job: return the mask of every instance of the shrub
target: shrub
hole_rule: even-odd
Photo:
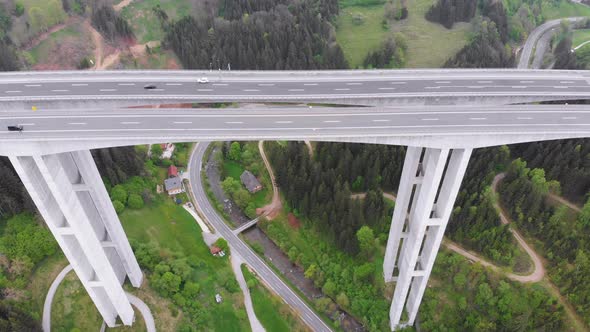
[[[125,205],[119,201],[118,200],[114,200],[116,201],[113,201],[113,206],[117,214],[121,214],[124,210],[125,209]]]
[[[130,194],[127,202],[128,206],[133,209],[141,209],[144,205],[143,198],[138,194],[132,193],[134,194]]]

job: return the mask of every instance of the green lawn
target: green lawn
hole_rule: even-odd
[[[223,164],[223,172],[226,177],[231,177],[237,180],[239,180],[241,175],[244,171],[245,170],[243,166],[241,164],[234,161],[229,160],[225,160]]]
[[[134,1],[129,5],[122,9],[121,14],[130,23],[139,43],[143,44],[149,41],[162,40],[164,36],[164,32],[161,27],[158,19],[152,10],[158,4],[167,14],[170,20],[175,20],[184,16],[190,15],[192,11],[190,0],[145,0],[143,1]]]
[[[587,41],[590,41],[590,29],[580,29],[578,30],[574,30],[573,34],[573,38],[572,47],[574,48]],[[588,44],[587,44],[581,48],[580,49],[590,48],[590,43]]]
[[[58,0],[21,0],[16,2],[20,3],[24,6],[25,14],[29,17],[35,17],[33,18],[29,18],[28,23],[29,23],[28,27],[33,34],[44,31],[48,28],[64,21],[67,17],[67,15],[63,9],[62,2]],[[3,3],[7,3],[4,0]]]
[[[552,1],[544,1],[542,5],[542,10],[547,20],[565,17],[582,16],[590,16],[590,7],[581,4],[573,3],[569,1],[563,0],[556,3]]]
[[[382,21],[384,17],[384,5],[378,5],[369,7],[361,6],[352,6],[342,9],[336,23],[336,34],[337,40],[342,49],[351,69],[356,68],[362,65],[363,60],[369,51],[377,49],[390,33],[387,28],[382,26]],[[361,17],[362,24],[355,23],[353,17]]]
[[[254,287],[250,288],[250,292],[256,317],[257,317],[265,329],[269,332],[298,331],[309,331],[302,323],[299,318],[292,313],[289,307],[267,289],[258,281]],[[247,281],[256,278],[244,264],[241,268]]]
[[[414,0],[407,2],[409,13],[409,17],[405,20],[388,23],[388,27],[383,27],[384,5],[362,6],[351,6],[343,8],[337,20],[337,40],[342,48],[351,68],[356,68],[362,65],[362,61],[369,51],[376,49],[382,41],[398,32],[405,36],[408,48],[406,56],[406,68],[437,68],[442,66],[447,60],[458,52],[467,42],[470,27],[470,23],[458,23],[450,30],[445,28],[441,25],[427,21],[423,16],[432,4],[433,0]],[[354,15],[362,17],[362,24],[354,24],[353,19]],[[346,4],[350,1],[342,1]]]
[[[125,209],[120,218],[126,233],[131,241],[140,242],[155,242],[165,255],[170,255],[174,253],[178,256],[187,258],[198,266],[191,277],[194,282],[198,282],[201,286],[200,301],[206,310],[210,311],[210,321],[208,321],[215,331],[250,331],[249,325],[243,304],[243,297],[241,293],[233,294],[228,293],[223,287],[224,282],[234,276],[227,258],[220,258],[212,256],[201,235],[201,230],[194,219],[181,207],[161,195],[154,204],[147,206],[140,210]],[[216,293],[220,293],[225,300],[220,304],[215,304],[214,297]]]

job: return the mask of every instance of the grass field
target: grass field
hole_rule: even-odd
[[[342,49],[351,69],[356,68],[362,65],[363,60],[369,51],[377,49],[390,33],[386,27],[384,28],[382,24],[384,13],[384,5],[368,6],[351,6],[341,10],[340,14],[337,19],[336,27],[337,25],[336,34],[337,40]],[[353,17],[357,16],[362,18],[362,24],[355,24]]]
[[[556,3],[552,1],[545,1],[542,6],[542,10],[547,20],[565,17],[582,16],[590,16],[590,7],[581,4],[573,3],[569,1],[560,1]]]
[[[265,329],[269,332],[298,331],[309,331],[296,315],[291,312],[290,308],[258,281],[255,287],[250,288],[250,292],[256,317],[257,317]],[[245,265],[241,266],[246,281],[257,278]]]
[[[158,4],[167,14],[170,20],[175,20],[181,17],[191,14],[191,6],[189,0],[146,0],[144,1],[135,1],[126,7],[121,11],[121,15],[128,20],[137,38],[137,42],[141,44],[151,41],[158,40],[162,40],[164,36],[164,32],[161,27],[158,19],[152,10]]]
[[[28,28],[34,34],[41,32],[52,26],[62,22],[67,18],[67,15],[63,9],[61,0],[20,0],[19,2],[24,6],[25,12],[30,18]]]
[[[228,293],[223,287],[224,281],[234,277],[227,258],[222,259],[211,255],[201,236],[201,230],[192,217],[180,206],[174,204],[172,200],[159,198],[159,201],[140,210],[126,210],[120,217],[122,223],[126,233],[131,241],[156,243],[163,253],[175,253],[181,257],[187,257],[190,261],[198,261],[199,267],[191,277],[196,282],[201,285],[200,302],[210,312],[211,322],[215,331],[249,331],[250,327],[243,306],[243,297],[241,293],[233,294]],[[214,297],[216,293],[220,293],[225,300],[220,304],[215,304]],[[165,327],[158,330],[167,330]]]
[[[342,48],[351,68],[356,68],[361,65],[364,58],[368,52],[377,48],[382,41],[398,32],[405,36],[408,49],[406,56],[406,68],[437,68],[442,66],[447,60],[458,52],[467,42],[470,27],[470,23],[458,23],[450,30],[445,28],[441,25],[427,21],[423,16],[432,4],[433,0],[415,0],[407,2],[409,15],[407,19],[390,23],[388,28],[383,27],[384,5],[364,6],[351,6],[343,9],[337,21],[337,40]],[[353,15],[359,15],[364,18],[363,24],[355,25],[353,21]]]
[[[45,40],[35,47],[28,51],[31,57],[35,64],[48,61],[52,56],[55,56],[55,51],[58,46],[64,42],[69,39],[74,40],[78,40],[83,37],[82,33],[74,26],[67,26],[67,27],[59,31],[53,33]]]
[[[590,41],[590,29],[582,29],[578,30],[574,30],[573,34],[573,38],[572,47],[575,47],[574,48],[587,41]],[[585,45],[579,49],[583,49],[590,48],[590,43]]]

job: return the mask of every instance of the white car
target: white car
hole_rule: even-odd
[[[196,81],[200,84],[204,84],[209,83],[209,81],[207,77],[202,77],[200,78]]]

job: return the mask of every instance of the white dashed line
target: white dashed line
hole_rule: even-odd
[[[135,83],[119,83],[116,85],[123,86],[135,86]]]
[[[22,126],[33,126],[36,124],[34,123],[20,123],[17,125]]]
[[[526,86],[511,86],[511,88],[516,89],[524,89],[528,87]]]
[[[266,83],[262,84],[258,84],[258,86],[273,86],[276,84],[269,83]]]
[[[58,89],[54,90],[50,90],[53,92],[67,92],[70,90],[62,89]]]
[[[287,91],[294,92],[300,92],[305,90],[303,89],[290,89]]]
[[[566,89],[569,87],[567,86],[555,86],[552,88],[559,89]]]
[[[7,90],[9,91],[5,91],[5,93],[20,93],[23,91],[17,90]]]
[[[280,124],[286,124],[293,123],[293,121],[275,121],[275,123]]]
[[[562,117],[562,119],[567,120],[574,120],[578,118],[576,117]]]
[[[469,86],[466,88],[475,89],[481,89],[485,87],[483,86]]]
[[[348,91],[351,89],[347,88],[336,88],[332,90],[336,91]]]
[[[232,121],[228,122],[224,122],[227,124],[243,124],[243,122],[237,121]]]
[[[394,90],[397,88],[391,87],[382,87],[377,89],[381,90]]]
[[[29,87],[39,87],[43,85],[39,84],[27,84],[24,86]]]
[[[572,84],[575,82],[573,81],[560,81],[560,84]]]
[[[428,86],[424,88],[427,89],[440,89],[440,87],[436,86],[437,87],[433,86]]]
[[[165,89],[158,88],[156,89],[148,90],[151,91],[159,91],[157,92],[165,91]]]
[[[449,81],[435,81],[436,84],[448,84],[452,82]]]
[[[478,84],[490,84],[493,82],[491,81],[477,81]]]
[[[249,92],[257,92],[261,90],[253,89],[245,89],[242,91]]]
[[[338,120],[327,120],[322,122],[326,123],[339,123],[342,121]]]
[[[525,84],[530,84],[535,82],[533,81],[520,81],[520,83]]]
[[[317,83],[305,83],[302,85],[307,86],[316,86],[319,84]]]
[[[111,92],[116,91],[116,89],[100,89],[101,92]]]
[[[74,86],[88,86],[88,84],[84,83],[74,83],[70,85]]]
[[[534,118],[530,117],[517,117],[518,120],[531,120]]]
[[[475,117],[471,118],[468,119],[472,120],[485,120],[488,118],[480,117]]]
[[[372,122],[388,122],[391,120],[383,119],[374,119],[376,120],[372,120]]]
[[[180,83],[167,83],[164,85],[169,86],[181,86],[184,84]]]
[[[209,92],[214,90],[211,89],[197,89],[197,91],[202,92]]]
[[[136,124],[140,124],[140,122],[119,122],[122,124],[127,125]]]
[[[188,121],[180,121],[176,122],[172,122],[175,124],[192,124],[192,122]]]
[[[85,125],[88,123],[82,122],[74,122],[70,123],[67,124],[71,125]]]
[[[407,82],[399,81],[393,81],[395,82],[390,82],[390,84],[396,84],[400,85],[407,84]]]
[[[226,83],[214,83],[211,85],[216,86],[228,86],[228,84]]]
[[[346,85],[363,85],[363,83],[357,82],[354,82],[350,83],[346,83]]]
[[[420,120],[425,121],[437,121],[440,119],[436,118],[423,118]]]

